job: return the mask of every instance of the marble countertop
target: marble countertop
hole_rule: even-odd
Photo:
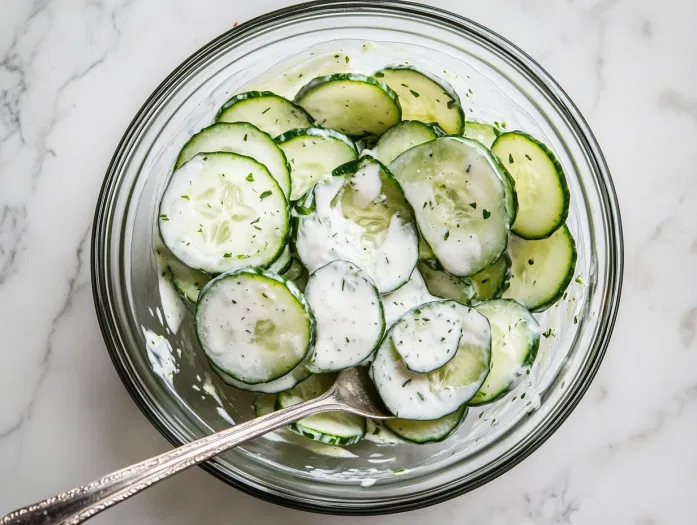
[[[697,47],[694,34],[697,10],[691,0],[503,0],[472,2],[443,0],[427,2],[459,13],[499,31],[539,60],[572,96],[592,126],[607,157],[617,187],[625,227],[626,267],[622,306],[607,356],[587,395],[560,430],[521,465],[482,488],[438,506],[407,514],[374,518],[331,518],[332,524],[415,524],[420,523],[496,525],[559,524],[694,524],[697,507],[697,253]],[[110,362],[97,324],[91,294],[88,258],[93,209],[108,161],[129,121],[160,80],[197,48],[237,23],[287,4],[284,0],[229,1],[203,0],[3,0],[0,6],[0,337],[2,341],[0,376],[0,514],[84,482],[170,448],[128,396]],[[98,524],[183,524],[206,523],[310,525],[330,522],[328,517],[284,509],[240,493],[198,469],[192,469],[93,519]]]

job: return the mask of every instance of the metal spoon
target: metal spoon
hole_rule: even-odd
[[[176,449],[110,474],[88,484],[11,512],[0,520],[0,525],[77,525],[104,510],[179,472],[240,444],[305,417],[323,412],[340,410],[375,419],[386,419],[391,417],[386,410],[364,368],[352,368],[341,372],[331,389],[320,397],[285,408],[184,445]]]

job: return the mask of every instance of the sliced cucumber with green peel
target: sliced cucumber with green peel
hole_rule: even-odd
[[[345,260],[358,266],[374,281],[379,291],[384,294],[396,289],[407,281],[417,263],[418,253],[418,239],[411,209],[405,200],[400,187],[386,168],[372,157],[363,157],[336,169],[332,177],[317,184],[298,205],[304,211],[297,216],[297,226],[294,230],[294,244],[300,261],[312,272],[334,260]]]
[[[381,398],[391,413],[398,417],[417,420],[431,420],[438,419],[454,412],[470,400],[481,387],[489,372],[491,356],[491,333],[487,319],[475,310],[455,302],[452,302],[461,320],[463,334],[455,356],[445,366],[426,374],[417,373],[409,370],[394,346],[390,331],[377,351],[371,367],[371,375]]]
[[[196,304],[200,292],[207,283],[212,279],[212,275],[190,268],[183,264],[173,257],[168,260],[168,269],[173,285],[182,298],[192,304]]]
[[[448,134],[461,134],[465,125],[465,120],[459,97],[454,89],[445,81],[411,66],[396,66],[383,69],[375,74],[398,94],[402,110],[402,117],[406,120],[413,120],[435,123]]]
[[[292,181],[291,200],[297,200],[322,179],[330,175],[333,170],[344,163],[357,159],[358,153],[355,144],[345,135],[333,130],[317,128],[307,128],[305,129],[294,129],[276,138],[276,141],[285,154],[291,167]]]
[[[507,245],[509,225],[509,213],[506,204],[506,188],[492,154],[476,140],[447,136],[416,146],[403,153],[390,164],[390,169],[402,187],[405,197],[413,207],[420,233],[431,248],[441,265],[450,273],[457,276],[469,276],[487,268],[501,256]]]
[[[380,137],[373,151],[375,157],[383,163],[387,165],[403,152],[417,145],[433,140],[439,136],[433,127],[418,121],[402,121],[389,129]]]
[[[417,307],[404,314],[395,324],[390,331],[394,348],[400,356],[409,370],[423,374],[431,372],[445,365],[455,356],[461,339],[463,335],[463,329],[454,301],[433,301]]]
[[[422,444],[441,442],[453,434],[467,415],[467,407],[463,406],[454,412],[439,419],[430,421],[426,420],[421,421],[396,418],[388,419],[383,422],[384,426],[390,431],[399,437],[411,443]]]
[[[562,297],[573,276],[576,264],[577,253],[574,239],[567,226],[565,224],[548,238],[539,240],[525,240],[515,236],[511,237],[509,248],[512,261],[510,285],[502,296],[516,300],[530,310],[536,312],[544,311]]]
[[[304,436],[314,440],[333,445],[349,445],[358,442],[365,435],[366,423],[365,418],[345,412],[337,412],[322,413],[304,418],[290,425],[291,429]],[[327,391],[333,384],[336,378],[336,374],[315,374],[293,388],[278,394],[276,404],[277,408],[285,408],[318,397]]]
[[[291,246],[287,245],[286,246],[281,254],[268,268],[269,271],[277,274],[281,275],[288,271],[292,265],[293,259],[290,247]]]
[[[493,125],[483,122],[472,120],[467,120],[464,131],[464,136],[467,138],[473,139],[478,141],[488,148],[491,148],[499,133],[497,129]]]
[[[209,282],[200,294],[195,315],[195,328],[197,337],[207,357],[219,369],[235,379],[246,384],[268,383],[284,376],[298,366],[308,353],[314,341],[315,323],[310,307],[296,287],[277,275],[258,269],[244,268],[220,275]]]
[[[520,237],[531,240],[549,237],[553,233],[564,223],[568,214],[570,198],[566,179],[561,165],[548,147],[526,133],[515,131],[500,134],[492,146],[492,151],[496,154],[514,179],[519,208],[512,230]]]
[[[294,101],[304,108],[320,126],[333,129],[352,136],[379,135],[402,119],[402,112],[397,94],[384,83],[373,77],[350,73],[344,73],[315,78],[299,90]]]
[[[266,167],[271,175],[276,180],[286,196],[290,195],[290,169],[283,152],[276,144],[271,136],[251,124],[245,122],[217,123],[205,128],[198,133],[192,136],[182,149],[176,162],[175,169],[180,167],[198,153],[221,152],[227,152],[234,153],[252,158]]]
[[[172,174],[161,200],[158,225],[164,243],[179,260],[191,268],[211,273],[218,273],[245,266],[267,267],[277,259],[285,247],[289,231],[289,207],[283,191],[264,165],[251,158],[231,153],[204,153],[197,155]]]
[[[235,95],[222,106],[216,117],[216,122],[248,122],[265,132],[274,137],[293,129],[310,127],[314,125],[313,119],[303,108],[280,96],[268,91],[252,91]]]
[[[510,299],[498,299],[484,302],[476,307],[490,322],[492,335],[491,369],[482,386],[469,403],[472,406],[481,405],[495,401],[513,389],[527,374],[535,359],[539,347],[540,335],[540,328],[538,323],[532,315],[525,307]]]
[[[301,276],[305,270],[302,264],[295,258],[293,258],[289,267],[286,272],[282,273],[282,277],[290,281],[293,281]]]
[[[427,261],[420,261],[417,267],[423,277],[428,289],[431,294],[441,298],[454,300],[467,305],[471,303],[475,296],[475,290],[469,278],[455,276],[440,268],[438,264],[432,264],[436,261]]]
[[[309,278],[305,291],[305,296],[313,311],[316,321],[316,337],[312,355],[307,366],[312,373],[332,372],[358,365],[372,354],[382,338],[385,328],[384,314],[380,294],[372,280],[354,264],[344,261],[333,261],[315,271]]]
[[[240,390],[268,394],[273,394],[293,388],[294,386],[308,378],[312,374],[306,369],[307,357],[292,370],[280,378],[264,383],[249,384],[242,382],[227,374],[215,365],[215,363],[209,361],[213,370],[217,373],[224,382],[229,385]]]
[[[511,260],[507,252],[504,252],[500,258],[492,265],[486,269],[468,278],[474,289],[474,296],[473,301],[477,302],[481,302],[500,297],[507,287],[508,287],[511,275]],[[509,239],[509,246],[511,241]]]

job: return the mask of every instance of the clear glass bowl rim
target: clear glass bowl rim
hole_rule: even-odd
[[[550,75],[526,53],[506,39],[476,22],[439,8],[398,0],[318,0],[273,11],[243,23],[214,39],[181,63],[153,92],[132,120],[119,143],[107,170],[95,210],[91,246],[91,269],[93,296],[98,319],[104,340],[113,363],[125,387],[141,411],[166,439],[176,446],[185,444],[168,427],[134,386],[119,354],[119,320],[110,304],[109,277],[104,255],[111,224],[111,208],[118,183],[122,161],[137,137],[137,131],[148,120],[163,98],[185,78],[189,72],[223,47],[234,45],[236,41],[262,28],[268,28],[290,17],[295,19],[330,14],[340,15],[349,12],[372,10],[384,15],[395,14],[426,18],[432,23],[445,25],[451,29],[473,33],[523,68],[538,81],[546,92],[569,116],[583,142],[581,146],[587,153],[595,168],[591,175],[595,177],[604,214],[609,244],[613,249],[608,255],[607,282],[603,311],[599,313],[598,327],[582,379],[556,418],[547,425],[539,428],[527,446],[515,455],[499,461],[490,469],[478,477],[437,495],[430,494],[428,498],[410,498],[376,510],[325,507],[279,497],[225,476],[211,463],[201,464],[203,469],[238,489],[270,502],[307,511],[334,514],[384,514],[418,509],[448,500],[485,484],[504,473],[522,461],[546,441],[568,417],[588,389],[602,361],[610,339],[619,306],[623,275],[624,247],[619,205],[607,164],[595,137],[575,104]]]

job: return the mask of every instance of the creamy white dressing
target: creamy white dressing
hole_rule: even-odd
[[[391,331],[391,337],[395,349],[410,370],[421,373],[427,373],[439,368],[452,359],[457,351],[460,341],[463,336],[462,324],[452,301],[440,301],[430,303],[414,309],[402,317],[394,326]]]
[[[417,269],[414,269],[408,281],[401,287],[383,297],[383,304],[385,315],[386,325],[389,327],[404,314],[415,307],[433,301],[441,299],[430,294],[421,275]]]
[[[382,195],[379,169],[369,163],[350,178],[334,177],[318,184],[314,189],[315,214],[301,218],[296,246],[301,260],[311,273],[334,260],[345,260],[356,264],[372,278],[381,293],[389,292],[407,280],[418,260],[418,238],[413,223],[404,223],[399,213],[393,213],[383,240],[377,245],[368,235],[369,229],[346,217],[342,207],[341,196],[346,184],[351,184],[359,190],[353,194],[368,208],[380,205]]]
[[[162,310],[165,321],[172,333],[177,333],[187,311],[186,306],[175,288],[169,275],[167,258],[168,250],[162,243],[159,236],[155,235],[154,243],[155,247],[155,256],[158,279],[158,286]],[[161,316],[159,308],[156,307],[158,319]]]
[[[335,261],[319,269],[310,276],[305,292],[305,296],[313,311],[316,321],[316,336],[313,354],[308,365],[310,370],[320,372],[334,371],[358,365],[362,361],[373,351],[382,336],[384,328],[384,319],[381,299],[377,290],[366,274],[354,265],[343,261]]]
[[[174,357],[170,342],[164,337],[142,326],[141,328],[146,342],[146,352],[151,365],[152,371],[171,387],[173,386],[174,376],[179,370],[176,360]]]

